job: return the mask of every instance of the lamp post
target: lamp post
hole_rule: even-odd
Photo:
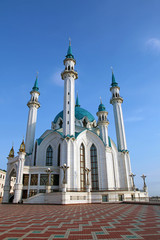
[[[87,176],[87,185],[86,183],[87,186],[90,185],[89,179],[88,175],[89,177],[89,172],[91,172],[91,170],[90,169],[86,167],[84,170]]]
[[[145,180],[146,176],[144,174],[140,177],[142,177],[144,183],[143,188],[144,192],[146,192],[147,185],[146,184]]]
[[[49,193],[51,192],[50,177],[51,172],[52,172],[50,168],[49,167],[46,171],[46,172],[48,176],[48,181],[46,187],[46,192]]]
[[[132,188],[135,192],[136,189],[135,188],[134,178],[136,175],[132,173],[129,175],[132,179]]]
[[[87,176],[87,181],[86,186],[87,192],[90,192],[90,185],[89,178],[89,174],[91,171],[92,170],[86,167],[84,170]]]
[[[63,171],[64,174],[62,184],[63,182],[63,186],[62,191],[65,192],[66,192],[66,187],[67,181],[66,176],[66,172],[69,167],[70,166],[65,165],[67,164],[65,162],[62,167],[61,165],[60,167]]]

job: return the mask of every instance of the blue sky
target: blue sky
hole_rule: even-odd
[[[112,105],[109,104],[110,96],[111,71],[110,67],[113,66],[115,77],[120,87],[120,94],[124,98],[123,111],[127,142],[130,153],[132,170],[136,175],[135,182],[138,188],[142,188],[142,181],[140,177],[143,173],[147,175],[146,181],[149,188],[150,195],[160,195],[160,129],[159,125],[160,115],[158,100],[160,85],[160,1],[152,0],[136,0],[132,1],[118,0],[86,0],[69,1],[55,0],[17,0],[13,1],[3,0],[0,3],[0,107],[1,111],[0,126],[0,168],[6,169],[7,157],[13,141],[16,153],[24,135],[25,138],[28,113],[27,101],[31,98],[29,93],[34,83],[37,70],[39,74],[40,101],[41,107],[38,111],[36,134],[36,139],[47,129],[51,128],[51,122],[57,114],[63,107],[63,82],[60,78],[60,72],[64,69],[63,62],[68,46],[68,38],[71,37],[72,43],[72,50],[77,62],[76,68],[80,77],[76,81],[76,89],[79,93],[80,106],[90,111],[96,117],[100,95],[109,113],[109,135],[116,142],[115,130]]]

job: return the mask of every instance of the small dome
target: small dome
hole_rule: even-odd
[[[85,117],[87,117],[90,122],[93,122],[95,119],[91,113],[90,113],[86,110],[80,107],[76,106],[75,109],[75,117],[77,120],[81,120],[82,119]],[[56,123],[59,117],[63,119],[63,111],[59,112],[61,113],[58,113],[53,122]]]
[[[101,111],[106,111],[104,104],[101,103],[98,108],[99,113]]]

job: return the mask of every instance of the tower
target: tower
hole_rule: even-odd
[[[108,113],[105,108],[106,107],[102,104],[102,100],[101,99],[100,105],[99,105],[97,114],[98,118],[98,124],[100,131],[100,136],[105,144],[108,146],[109,145],[108,142],[108,128],[109,122],[107,118]]]
[[[65,69],[61,74],[61,76],[64,81],[64,98],[63,117],[63,132],[64,136],[74,136],[75,134],[75,83],[74,81],[78,78],[78,74],[77,73],[74,69],[76,62],[72,53],[71,46],[71,42],[69,42],[69,46],[67,54],[65,59],[64,60]]]
[[[110,102],[113,106],[114,115],[116,130],[117,141],[118,151],[122,151],[127,150],[126,138],[125,133],[123,117],[121,104],[123,103],[123,99],[119,94],[120,87],[119,87],[117,82],[115,80],[114,74],[112,70],[112,81],[110,90],[112,94],[112,98],[111,98]]]
[[[16,183],[14,187],[15,189],[14,195],[14,199],[13,202],[15,203],[19,203],[17,202],[21,201],[22,197],[23,181],[23,171],[25,159],[25,155],[26,155],[25,151],[25,147],[24,140],[23,140],[20,146],[20,148],[18,154],[18,162],[17,166]]]
[[[27,124],[26,139],[25,138],[26,153],[30,154],[31,153],[33,152],[34,143],[35,133],[36,124],[37,116],[37,110],[40,106],[40,103],[38,102],[38,98],[40,94],[39,92],[38,83],[38,77],[36,77],[35,83],[33,87],[31,93],[30,91],[31,97],[31,98],[27,105],[29,108],[28,120]]]

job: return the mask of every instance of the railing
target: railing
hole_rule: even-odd
[[[93,192],[111,192],[111,191],[115,192],[116,190],[116,192],[123,191],[129,191],[129,189],[127,188],[115,188],[117,189],[113,188],[102,188],[92,189],[91,187],[90,191]],[[67,190],[66,188],[67,192],[86,192],[87,190],[87,188],[79,189],[81,188],[75,188],[77,189],[73,188],[67,188]]]

